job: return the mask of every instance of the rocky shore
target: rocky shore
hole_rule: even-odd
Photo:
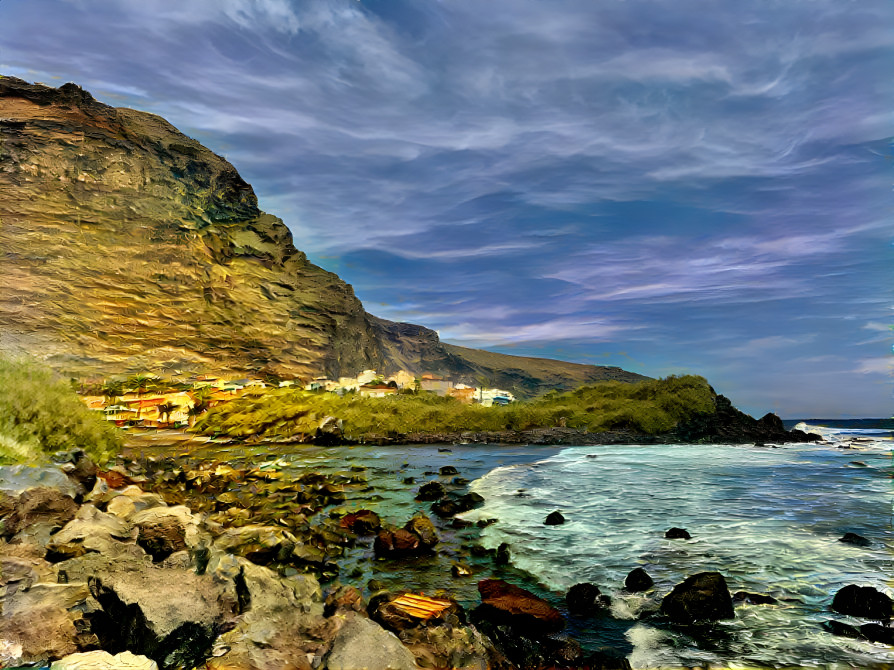
[[[576,584],[561,598],[548,601],[515,583],[514,573],[500,569],[511,561],[511,547],[469,549],[479,560],[474,571],[460,560],[444,578],[445,589],[426,595],[373,583],[356,583],[358,574],[342,574],[342,555],[354,546],[370,547],[368,559],[411,567],[442,552],[445,529],[469,524],[454,515],[480,505],[481,497],[463,490],[461,476],[446,486],[434,481],[417,486],[416,496],[432,513],[417,513],[399,527],[391,527],[370,510],[345,511],[340,505],[352,491],[362,494],[368,486],[361,466],[336,475],[308,471],[294,478],[273,467],[242,468],[188,457],[125,459],[106,469],[98,469],[79,452],[56,454],[56,467],[0,467],[0,667],[50,667],[56,670],[99,668],[313,669],[392,668],[630,668],[623,649],[585,649],[567,633],[571,621],[607,625],[612,619],[612,600],[595,584]],[[739,605],[776,606],[775,599],[760,593],[731,592],[722,574],[711,571],[694,574],[665,594],[657,593],[651,577],[640,568],[632,570],[622,589],[643,598],[637,617],[653,625],[697,635],[714,621],[733,618]],[[892,644],[890,598],[874,589],[851,584],[830,598],[830,611],[866,620],[859,626],[829,620],[831,633]],[[478,602],[461,604],[449,588],[476,573]],[[563,524],[562,515],[550,515],[543,523]],[[684,537],[685,529],[671,528],[666,537]],[[443,477],[459,474],[447,465]]]

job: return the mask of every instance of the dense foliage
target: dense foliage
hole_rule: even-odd
[[[68,383],[56,377],[52,371],[27,358],[14,360],[0,358],[0,464],[42,462],[54,451],[83,448],[93,460],[104,461],[121,447],[121,438],[102,417],[91,411],[81,402]]]
[[[695,376],[682,376],[636,383],[608,382],[582,387],[570,392],[551,392],[540,398],[504,406],[487,407],[463,404],[454,399],[427,394],[398,394],[381,398],[367,398],[352,394],[341,397],[334,394],[285,389],[259,391],[210,410],[196,424],[196,429],[204,434],[237,437],[259,436],[265,438],[295,437],[302,434],[313,435],[328,416],[340,420],[345,437],[355,439],[370,435],[472,431],[522,430],[563,425],[597,432],[623,428],[649,434],[668,432],[681,420],[712,411],[714,395],[705,379]]]

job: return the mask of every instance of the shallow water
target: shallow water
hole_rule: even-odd
[[[350,490],[342,510],[373,509],[389,524],[402,525],[417,511],[428,511],[430,504],[412,500],[419,484],[435,479],[447,484],[454,478],[435,474],[442,465],[453,465],[486,500],[484,507],[464,515],[467,519],[498,518],[496,525],[457,531],[433,517],[443,538],[437,555],[408,561],[371,560],[371,541],[363,541],[342,559],[340,581],[362,587],[373,577],[389,588],[408,588],[432,595],[442,588],[468,607],[478,603],[477,580],[494,575],[531,589],[561,608],[563,594],[573,583],[592,581],[614,597],[613,618],[569,619],[569,633],[591,647],[608,644],[627,652],[633,667],[879,667],[894,662],[894,648],[830,635],[821,626],[828,619],[850,620],[827,611],[835,591],[849,583],[873,586],[892,595],[891,442],[877,441],[842,450],[852,435],[828,435],[835,444],[758,447],[751,445],[619,445],[563,448],[553,447],[458,445],[447,450],[427,445],[384,447],[318,447],[270,445],[232,448],[207,445],[192,453],[248,465],[278,459],[286,473],[343,471],[353,465],[366,466],[369,490]],[[725,574],[731,590],[773,594],[780,604],[771,606],[737,605],[735,619],[700,632],[697,638],[634,619],[639,612],[657,607],[663,595],[690,574],[713,569]],[[624,577],[635,566],[643,566],[657,582],[649,597],[621,594]],[[477,541],[492,549],[505,540],[512,546],[512,566],[495,566],[488,557],[470,557],[468,548]],[[865,549],[837,541],[848,530],[867,537],[873,545]],[[473,566],[474,577],[451,578],[450,565],[458,560]],[[664,531],[671,526],[685,527],[693,536],[690,541],[664,539]],[[545,515],[558,508],[568,520],[561,526],[543,526]],[[405,477],[415,477],[415,485],[402,483]]]

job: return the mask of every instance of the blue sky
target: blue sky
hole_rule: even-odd
[[[894,122],[894,2],[879,1],[500,0],[0,0],[0,72],[54,85],[74,80],[104,102],[156,112],[231,161],[257,191],[263,209],[283,218],[311,259],[349,281],[372,314],[434,327],[446,341],[505,352],[615,365],[653,376],[675,373],[701,373],[740,407],[756,415],[773,410],[785,417],[888,416],[892,415],[892,142]]]

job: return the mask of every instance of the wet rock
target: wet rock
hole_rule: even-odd
[[[650,590],[654,584],[653,580],[643,568],[637,567],[628,574],[625,580],[625,590],[632,592],[640,592]]]
[[[859,629],[857,627],[835,620],[829,620],[823,623],[823,628],[836,635],[852,638],[859,638],[862,636]]]
[[[424,668],[450,668],[458,670],[485,670],[496,666],[489,661],[497,653],[488,640],[471,626],[445,624],[435,626],[421,626],[400,632],[399,637],[403,643],[412,653],[418,666]]]
[[[555,511],[548,514],[543,523],[546,525],[560,525],[564,524],[565,520],[564,516],[558,511]]]
[[[458,475],[459,473],[457,469],[453,466],[444,466],[439,469],[439,475],[445,476]]]
[[[494,555],[494,563],[498,565],[509,565],[511,558],[510,544],[504,542],[499,545]]]
[[[665,532],[665,538],[670,539],[691,539],[691,535],[689,534],[687,530],[681,528],[673,527]]]
[[[365,608],[361,592],[355,587],[347,585],[343,585],[332,592],[325,598],[323,615],[328,617],[337,613],[358,612],[365,612]]]
[[[604,607],[610,606],[610,599],[606,596],[602,595],[599,587],[591,583],[580,583],[571,587],[566,594],[565,598],[569,613],[578,616],[589,616],[595,614]]]
[[[421,486],[417,494],[415,499],[421,501],[437,501],[445,495],[446,491],[444,487],[440,482],[432,481]]]
[[[524,631],[533,631],[539,634],[559,631],[566,625],[561,614],[547,602],[526,590],[499,579],[487,579],[479,582],[478,589],[482,599],[482,605],[475,609],[480,616],[491,617],[495,622],[507,624],[516,629]]]
[[[470,480],[466,478],[460,477],[454,477],[451,481],[452,484],[456,486],[465,486],[469,484]]]
[[[131,517],[133,525],[138,529],[137,543],[157,562],[165,560],[173,553],[195,548],[202,543],[202,533],[199,529],[200,519],[194,516],[186,506],[176,506],[174,507],[157,507],[138,512]],[[210,545],[210,536],[205,542]]]
[[[751,593],[743,591],[738,591],[733,596],[733,600],[739,602],[745,602],[756,605],[764,605],[775,604],[778,602],[776,598],[768,595]]]
[[[355,615],[348,618],[333,642],[331,649],[324,660],[324,667],[328,670],[356,670],[361,667],[370,670],[416,670],[417,667],[413,655],[394,634],[387,631],[373,621]]]
[[[137,655],[127,651],[114,655],[102,650],[93,651],[71,654],[52,663],[49,670],[158,670],[158,665],[152,660],[144,656]]]
[[[439,543],[440,539],[434,525],[430,519],[423,514],[418,514],[410,519],[403,528],[419,537],[421,546],[427,549],[431,549]]]
[[[404,529],[397,529],[395,530],[384,530],[378,534],[374,543],[374,552],[377,557],[393,558],[419,554],[426,550],[417,534]]]
[[[410,485],[415,484],[415,478],[413,477],[405,477],[402,481],[403,484]]]
[[[447,518],[474,509],[484,503],[484,498],[476,493],[472,492],[467,494],[459,495],[453,493],[442,499],[436,502],[431,506],[431,510],[438,516],[442,518]]]
[[[703,572],[692,576],[676,586],[662,601],[661,612],[675,623],[690,624],[699,621],[710,621],[735,618],[731,597],[724,577],[718,572]]]
[[[474,524],[470,521],[459,518],[454,518],[451,523],[451,527],[455,529],[464,529],[469,527]]]
[[[358,535],[369,535],[378,531],[381,527],[381,519],[376,513],[366,509],[356,512],[347,514],[340,519],[339,526]]]
[[[480,528],[484,528],[494,524],[498,522],[498,519],[494,518],[490,518],[486,519],[480,519],[476,522],[476,526]]]
[[[875,623],[869,623],[860,626],[859,630],[861,635],[872,642],[876,642],[888,645],[894,645],[894,628]]]
[[[195,666],[201,664],[208,655],[215,637],[228,625],[232,625],[239,605],[230,598],[221,584],[209,576],[199,576],[191,572],[153,567],[147,567],[141,571],[114,570],[109,573],[89,578],[88,583],[91,593],[102,609],[90,615],[92,630],[99,638],[102,647],[110,651],[128,650],[153,658],[162,669]]]
[[[841,614],[885,621],[891,618],[892,612],[892,601],[890,597],[872,587],[863,587],[855,585],[848,585],[839,590],[836,594],[831,605],[831,609]]]
[[[867,547],[871,545],[871,542],[866,538],[852,532],[847,532],[844,536],[839,539],[839,542],[851,544],[862,547]]]

